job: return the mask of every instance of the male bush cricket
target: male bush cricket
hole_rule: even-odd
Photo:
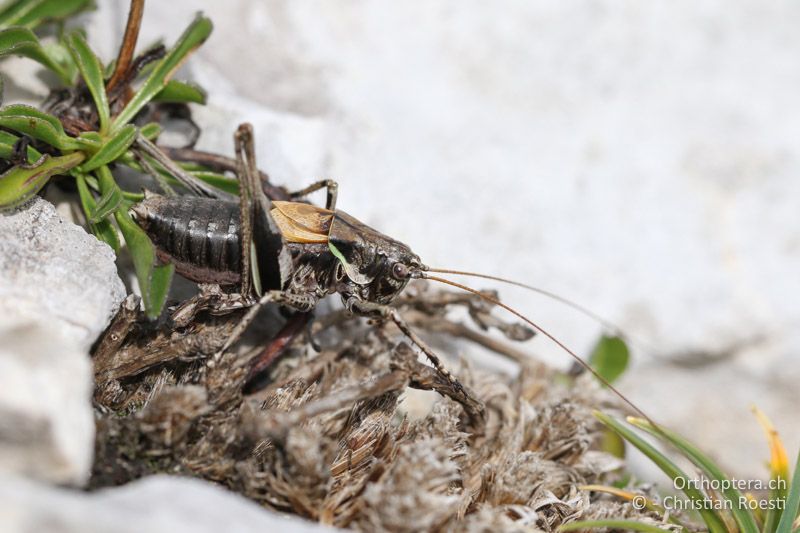
[[[174,262],[179,273],[196,282],[241,286],[239,292],[226,295],[222,301],[203,293],[177,310],[176,319],[184,323],[200,309],[208,308],[217,313],[244,307],[249,309],[222,348],[226,350],[239,338],[264,304],[274,302],[302,312],[312,311],[319,299],[338,292],[347,310],[358,315],[391,320],[428,358],[439,373],[451,382],[460,393],[466,394],[461,384],[444,366],[434,351],[414,333],[391,303],[413,278],[427,279],[450,285],[477,295],[507,310],[556,343],[639,413],[647,417],[583,360],[553,336],[516,310],[494,298],[472,288],[431,274],[436,273],[468,275],[506,282],[547,294],[537,288],[497,277],[455,270],[430,268],[406,245],[376,231],[336,208],[337,184],[331,180],[320,181],[283,199],[269,198],[264,194],[255,163],[252,128],[244,123],[235,135],[240,191],[239,204],[227,200],[181,196],[166,197],[151,195],[132,208],[134,217],[152,238],[162,260]],[[295,200],[322,188],[328,189],[325,209]]]

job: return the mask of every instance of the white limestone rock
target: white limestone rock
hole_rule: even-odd
[[[90,472],[94,442],[94,423],[91,401],[93,383],[89,347],[101,332],[125,295],[125,289],[117,274],[114,251],[81,228],[62,219],[48,201],[38,198],[13,213],[0,214],[0,333],[0,472],[10,472],[59,483],[81,485],[87,480]]]
[[[244,498],[212,484],[196,479],[165,476],[153,476],[120,487],[102,490],[96,493],[85,493],[42,485],[27,480],[8,477],[0,479],[0,530],[9,533],[31,533],[45,531],[52,533],[137,533],[145,531],[152,533],[210,533],[225,532],[238,533],[279,531],[289,533],[314,533],[334,530],[295,518],[289,518],[267,510]]]
[[[0,214],[0,317],[30,321],[46,325],[49,333],[74,341],[79,349],[86,351],[103,330],[126,294],[124,286],[117,273],[115,255],[111,249],[78,226],[63,220],[50,202],[38,198],[11,214]]]
[[[74,339],[66,338],[45,322],[10,322],[0,320],[0,473],[9,472],[58,483],[81,485],[88,479],[93,455],[95,426],[91,403],[93,382],[90,358]]]

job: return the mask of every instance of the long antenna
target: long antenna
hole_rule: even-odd
[[[474,272],[449,269],[433,268],[426,268],[427,272],[467,276],[497,281],[528,290],[542,295],[573,309],[590,318],[609,330],[622,337],[635,342],[647,348],[647,352],[656,353],[651,343],[629,333],[624,329],[615,323],[592,310],[574,301],[543,288],[527,284],[506,278]]]
[[[503,308],[516,316],[547,337],[576,360],[581,366],[587,370],[597,379],[637,413],[655,427],[660,427],[645,413],[625,396],[583,359],[554,336],[537,324],[532,321],[515,309],[494,298],[468,286],[449,280],[435,276],[428,275],[424,272],[419,272],[418,276],[424,279],[435,281],[452,286],[476,295],[490,302]]]

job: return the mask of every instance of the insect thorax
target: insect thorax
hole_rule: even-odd
[[[327,245],[321,244],[295,243],[285,243],[291,254],[293,265],[293,271],[291,276],[284,287],[284,291],[300,294],[312,294],[320,298],[344,290],[341,269],[338,261],[330,252]]]

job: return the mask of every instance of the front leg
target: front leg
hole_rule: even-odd
[[[247,312],[240,320],[223,346],[217,353],[215,357],[218,358],[232,345],[239,340],[248,327],[252,322],[262,306],[268,303],[277,303],[294,309],[301,312],[309,312],[315,308],[318,300],[317,297],[311,294],[300,294],[281,291],[273,290],[265,293],[260,300],[250,307]]]
[[[420,348],[440,375],[451,383],[454,389],[466,398],[469,398],[464,388],[454,375],[447,370],[439,357],[408,325],[397,310],[391,306],[383,305],[361,300],[355,297],[350,297],[345,301],[345,305],[348,310],[362,316],[375,317],[390,319],[411,342]]]

